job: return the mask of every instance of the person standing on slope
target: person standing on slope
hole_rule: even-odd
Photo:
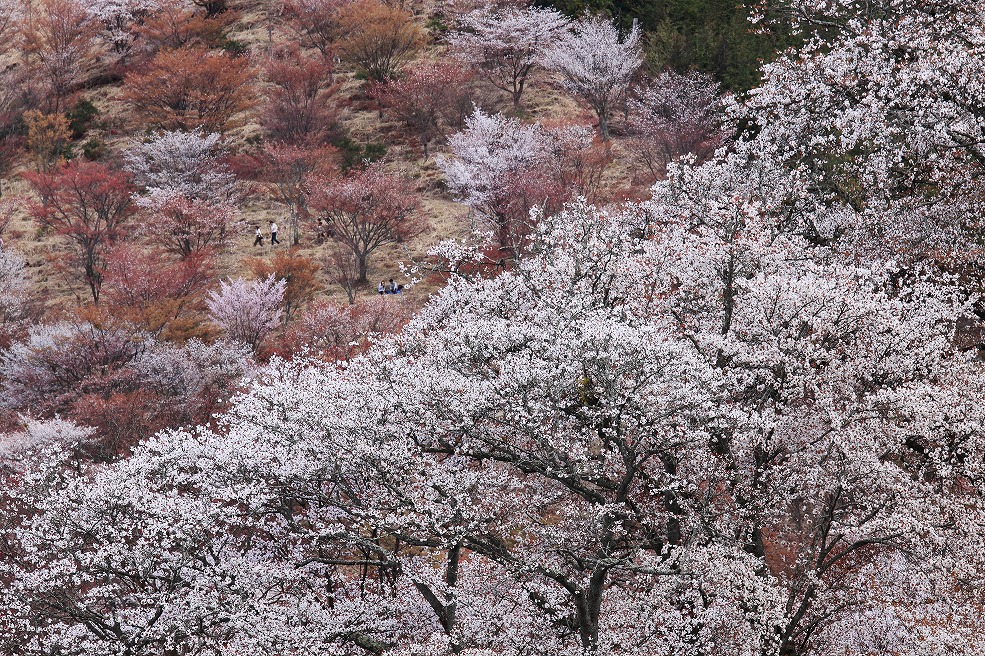
[[[271,238],[271,243],[272,245],[281,243],[277,240],[278,227],[276,222],[271,222],[270,226]]]

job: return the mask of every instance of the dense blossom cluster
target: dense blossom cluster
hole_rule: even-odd
[[[546,127],[540,124],[529,124],[502,114],[489,115],[477,109],[466,120],[464,129],[448,139],[450,154],[439,158],[438,163],[444,174],[449,188],[459,200],[473,210],[480,231],[492,228],[501,247],[517,248],[529,231],[531,224],[531,210],[556,212],[563,203],[579,196],[592,197],[598,190],[600,179],[610,161],[607,151],[596,143],[591,130],[580,124]]]

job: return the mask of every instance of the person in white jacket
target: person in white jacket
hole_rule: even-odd
[[[277,238],[278,228],[276,222],[271,222],[270,228],[271,236],[271,245],[280,243]]]

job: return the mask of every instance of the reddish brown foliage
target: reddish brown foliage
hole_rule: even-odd
[[[59,111],[65,108],[65,99],[75,90],[84,67],[93,60],[93,42],[98,28],[87,11],[84,3],[77,0],[40,0],[26,15],[22,23],[22,29],[25,51],[32,56],[32,67],[36,75],[45,81],[49,92],[43,96],[48,111]]]
[[[366,282],[369,256],[382,245],[407,240],[423,231],[427,224],[413,215],[418,202],[409,184],[404,178],[384,172],[381,165],[377,164],[340,178],[331,179],[319,178],[313,185],[311,207],[324,222],[329,236],[349,249],[358,261],[359,282]]]
[[[189,422],[193,418],[183,411],[183,406],[150,391],[141,389],[129,389],[110,393],[96,392],[83,395],[72,404],[69,414],[78,423],[95,428],[97,439],[86,446],[87,456],[97,460],[111,460],[121,455],[125,455],[140,441],[165,428]]]
[[[404,298],[387,296],[383,297],[374,296],[354,305],[342,305],[329,301],[319,301],[311,305],[288,329],[276,349],[276,354],[289,359],[301,353],[308,352],[326,360],[345,360],[363,352],[370,346],[370,337],[396,333],[406,324],[414,309]]]
[[[340,29],[339,20],[340,10],[351,0],[294,0],[285,4],[284,13],[302,46],[319,50],[322,56],[327,59],[333,54],[334,44],[338,38]]]
[[[223,202],[209,202],[194,198],[188,198],[175,194],[162,194],[151,209],[140,231],[167,251],[186,259],[196,253],[208,250],[221,249],[225,243],[229,229],[236,215],[236,210],[231,204]]]
[[[316,277],[319,267],[311,258],[302,255],[294,248],[284,250],[277,250],[270,261],[255,258],[249,261],[250,268],[255,277],[263,279],[273,276],[277,279],[284,280],[286,284],[284,295],[284,323],[288,322],[300,307],[310,302],[319,288]]]
[[[574,123],[563,123],[548,127],[555,136],[552,141],[553,149],[544,174],[554,179],[554,183],[570,198],[581,196],[593,203],[603,203],[608,200],[603,182],[605,173],[613,161],[611,143],[593,134],[590,138],[585,138],[585,127]]]
[[[180,261],[171,261],[152,251],[145,251],[133,245],[121,244],[108,255],[105,274],[104,295],[107,308],[117,318],[128,321],[153,334],[171,340],[186,340],[193,337],[208,337],[212,334],[202,313],[202,295],[214,278],[214,270],[211,255],[208,251],[199,251]]]
[[[220,15],[211,17],[195,11],[179,0],[164,0],[156,11],[146,18],[136,29],[146,49],[153,53],[163,49],[175,49],[195,45],[210,47],[218,46],[225,30],[235,16],[235,12],[226,12]]]
[[[30,212],[42,225],[67,239],[74,249],[74,263],[90,290],[94,302],[98,303],[107,252],[118,239],[123,236],[127,222],[136,211],[132,199],[133,188],[126,174],[98,163],[75,160],[51,172],[24,174],[40,197],[40,202],[32,201],[29,206]]]
[[[161,51],[141,72],[134,72],[127,76],[122,98],[130,104],[136,114],[148,125],[165,129],[193,130],[199,128],[215,132],[222,132],[234,126],[233,116],[251,107],[254,101],[252,86],[253,73],[247,59],[214,52],[198,47]]]
[[[341,86],[332,80],[333,69],[330,61],[319,57],[305,57],[294,48],[276,54],[266,65],[266,78],[273,86],[261,116],[261,122],[273,140],[294,143],[319,143],[326,139],[336,124],[338,113],[332,98]]]
[[[472,88],[470,84],[473,74],[460,66],[452,63],[427,63],[416,66],[405,77],[377,85],[374,90],[374,94],[392,115],[413,129],[424,150],[424,156],[428,157],[429,144],[432,140],[445,135],[448,130],[460,128],[472,106]]]
[[[15,348],[7,369],[9,379],[5,387],[8,406],[33,412],[38,416],[47,416],[68,411],[80,397],[90,393],[108,393],[132,385],[132,373],[126,368],[141,352],[142,346],[131,330],[105,326],[97,318],[97,322],[77,320],[32,329],[32,340]]]

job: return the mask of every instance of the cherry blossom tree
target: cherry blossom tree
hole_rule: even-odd
[[[631,31],[623,37],[613,24],[603,18],[587,17],[576,22],[570,31],[565,32],[543,55],[543,65],[562,74],[564,87],[591,107],[598,117],[600,135],[606,139],[609,134],[609,118],[615,106],[624,100],[630,84],[641,64],[640,33],[635,23]]]
[[[109,327],[102,327],[83,321],[33,325],[25,339],[12,345],[0,361],[0,375],[3,385],[5,407],[50,416],[55,413],[70,410],[79,397],[94,389],[109,390],[128,383],[130,372],[128,367],[143,350],[143,340],[130,331]]]
[[[506,6],[501,8],[483,7],[472,11],[459,18],[457,29],[449,35],[448,40],[457,57],[480,70],[494,86],[510,94],[515,110],[520,108],[521,98],[529,77],[541,58],[559,36],[568,23],[567,19],[557,11],[548,8]]]
[[[57,601],[39,640],[50,647],[72,637],[104,650],[151,638],[193,649],[221,643],[249,652],[271,645],[291,654],[327,643],[340,650],[573,654],[600,653],[822,654],[846,648],[878,653],[881,632],[914,655],[929,643],[973,653],[982,647],[979,620],[966,610],[977,602],[982,534],[977,504],[982,412],[976,398],[982,365],[950,348],[954,317],[965,309],[945,277],[928,275],[885,294],[890,271],[833,260],[810,244],[765,230],[772,219],[713,192],[729,184],[697,170],[666,182],[668,194],[626,213],[606,214],[582,204],[541,222],[527,257],[493,279],[454,279],[408,327],[343,366],[306,362],[278,365],[236,401],[220,430],[176,431],[157,436],[121,465],[36,491],[39,514],[20,531],[17,564],[38,574],[16,579],[11,603],[28,617]],[[170,573],[163,588],[134,585],[149,573]],[[108,558],[113,570],[98,587],[77,583],[104,570]],[[673,186],[710,195],[670,195]],[[99,632],[103,623],[120,623],[120,632]],[[98,559],[79,546],[101,544]]]
[[[578,125],[563,125],[547,128],[539,124],[528,124],[501,114],[488,115],[476,109],[463,130],[449,138],[450,155],[437,159],[452,192],[475,212],[480,220],[494,229],[500,247],[519,251],[531,225],[531,209],[553,212],[575,196],[594,197],[600,189],[602,173],[611,159],[605,150],[597,148],[590,130]]]
[[[374,164],[361,171],[356,171],[340,178],[320,178],[313,181],[310,203],[313,211],[325,224],[330,236],[352,252],[358,263],[359,281],[365,284],[367,280],[369,257],[382,246],[410,239],[424,230],[427,224],[415,215],[417,202],[407,181],[401,176],[385,172],[380,164]]]
[[[749,145],[763,164],[784,162],[793,169],[799,184],[810,186],[816,205],[790,215],[808,239],[856,251],[858,256],[930,257],[963,268],[981,266],[967,261],[977,259],[976,237],[980,218],[977,173],[982,166],[980,109],[985,103],[982,93],[963,76],[984,66],[978,57],[968,55],[969,44],[980,43],[983,36],[965,27],[980,16],[979,8],[952,2],[936,2],[923,7],[878,5],[856,15],[842,2],[824,8],[795,3],[795,19],[811,38],[803,48],[764,68],[764,83],[747,105],[737,110],[738,117],[763,131]],[[898,73],[885,79],[878,70],[898,69]],[[938,12],[945,12],[950,18],[938,23]],[[913,99],[896,108],[902,97]]]
[[[225,332],[229,339],[247,345],[255,352],[270,332],[277,327],[281,319],[286,281],[271,275],[262,280],[248,281],[241,278],[220,282],[219,289],[209,293],[206,303],[213,319]]]
[[[93,435],[94,429],[77,425],[73,422],[58,418],[42,420],[25,417],[20,430],[0,436],[0,456],[6,466],[13,465],[20,473],[24,473],[31,460],[31,451],[53,447],[68,447],[85,441]]]
[[[524,178],[541,159],[545,150],[546,139],[539,125],[526,124],[516,119],[499,115],[488,115],[477,109],[466,121],[466,128],[448,139],[451,156],[439,157],[437,161],[447,180],[449,187],[465,204],[489,217],[497,231],[500,246],[508,246],[519,231],[519,226],[510,225],[510,216],[498,209],[499,205],[512,198],[510,190],[513,182]]]
[[[25,271],[26,265],[24,258],[18,252],[8,248],[0,247],[0,286],[4,291],[0,296],[0,338],[6,337],[14,325],[18,323],[25,318],[27,307],[31,292],[31,285]]]
[[[171,197],[177,196],[209,202],[233,203],[238,197],[236,177],[223,161],[225,153],[219,134],[176,131],[158,132],[148,140],[135,143],[125,152],[125,167],[133,175],[135,184],[149,191],[149,199],[137,201],[146,206],[153,205],[155,196]]]
[[[272,362],[210,427],[166,431],[148,439],[127,459],[95,466],[77,460],[60,440],[92,439],[84,429],[30,426],[0,505],[5,540],[0,568],[0,646],[12,653],[83,653],[412,654],[782,656],[977,654],[984,652],[981,581],[985,575],[985,455],[984,364],[960,347],[957,331],[975,312],[978,204],[978,77],[982,7],[945,0],[933,3],[791,3],[810,38],[764,70],[764,84],[730,117],[750,128],[706,162],[673,161],[647,201],[602,210],[579,201],[558,212],[535,212],[523,258],[487,277],[472,244],[443,244],[449,281],[407,325],[349,360]],[[312,334],[349,335],[343,310],[312,308]]]
[[[3,0],[0,4],[0,40],[0,50],[5,52],[21,44],[21,34],[19,34],[24,16],[24,7],[20,0]]]
[[[144,19],[160,7],[160,0],[99,0],[88,3],[87,9],[92,19],[101,24],[104,30],[104,37],[116,53],[125,58],[129,54],[138,35],[137,28]]]
[[[95,60],[94,42],[96,34],[96,24],[85,5],[77,0],[42,0],[36,4],[26,5],[27,11],[23,14],[22,25],[25,52],[31,55],[32,67],[47,86],[47,109],[52,112],[64,111],[66,98],[76,90],[83,70]]]
[[[185,418],[188,422],[205,423],[222,408],[243,382],[250,379],[254,371],[249,347],[219,339],[209,344],[193,338],[182,344],[154,341],[140,356],[133,365],[142,386],[152,390],[171,402],[180,404]]]
[[[629,101],[630,117],[630,130],[634,133],[633,140],[636,157],[646,167],[653,179],[665,174],[668,164],[681,156],[691,154],[699,163],[707,160],[725,141],[724,106],[719,85],[709,76],[694,72],[682,75],[671,71],[665,71],[641,87]]]

